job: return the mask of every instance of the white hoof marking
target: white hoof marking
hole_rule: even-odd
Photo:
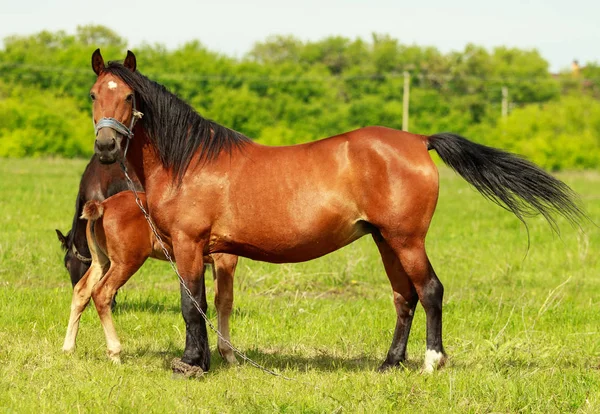
[[[424,368],[423,369],[425,373],[431,373],[441,365],[440,363],[445,359],[443,353],[433,350],[427,349],[425,356]]]

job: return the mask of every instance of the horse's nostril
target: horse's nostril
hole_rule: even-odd
[[[113,137],[110,141],[102,141],[96,140],[95,146],[98,151],[103,152],[109,151],[110,152],[115,150],[116,146],[116,141]]]

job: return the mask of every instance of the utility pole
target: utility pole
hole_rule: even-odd
[[[404,71],[404,76],[403,99],[403,112],[402,131],[408,131],[409,125],[409,107],[410,85],[410,75],[408,71]]]
[[[506,118],[508,115],[508,89],[505,85],[502,88],[502,118]]]

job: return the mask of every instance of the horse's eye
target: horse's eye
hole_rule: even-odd
[[[133,94],[129,94],[128,96],[127,94],[126,101],[128,102],[132,102],[133,98]]]
[[[96,95],[94,93],[90,93],[90,97],[92,101],[95,101],[96,99]]]

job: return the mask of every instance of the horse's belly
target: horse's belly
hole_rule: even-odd
[[[209,252],[214,253],[218,252],[234,254],[252,259],[274,263],[287,263],[307,261],[323,256],[349,244],[366,234],[371,232],[369,226],[360,221],[338,229],[324,229],[306,234],[294,234],[283,231],[264,231],[259,233],[239,235],[235,234],[214,234],[211,238],[209,245]]]

